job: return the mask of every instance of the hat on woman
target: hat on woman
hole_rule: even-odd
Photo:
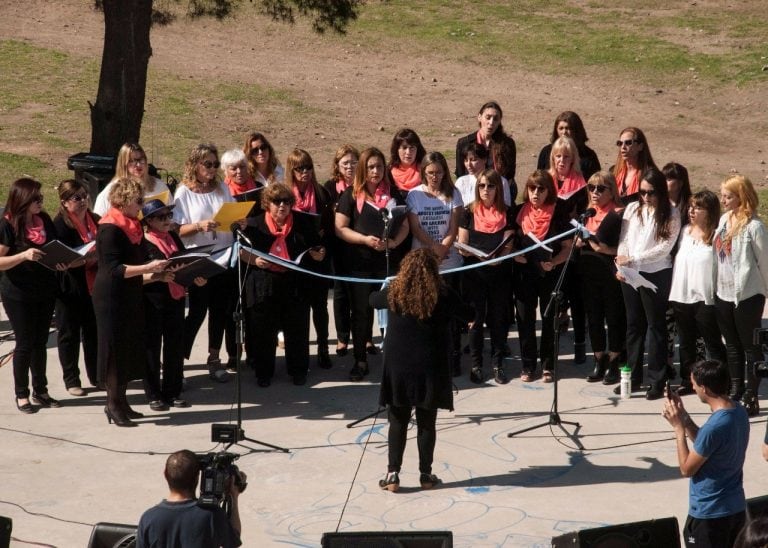
[[[174,205],[167,205],[158,199],[153,199],[144,204],[141,210],[142,216],[145,219],[152,216],[162,213],[170,212],[174,207]]]

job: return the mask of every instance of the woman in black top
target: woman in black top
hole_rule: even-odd
[[[99,223],[97,238],[98,270],[93,291],[94,308],[97,320],[98,348],[97,368],[99,381],[105,384],[107,392],[107,404],[104,409],[109,423],[113,422],[120,427],[138,426],[131,419],[144,416],[129,407],[126,396],[127,383],[131,380],[143,378],[146,370],[144,353],[136,350],[145,348],[142,285],[142,276],[163,271],[168,261],[162,260],[147,261],[142,228],[137,216],[143,203],[143,187],[136,179],[118,179],[109,192],[110,208]]]
[[[451,371],[449,356],[450,336],[449,323],[454,320],[469,321],[472,317],[472,308],[463,304],[457,293],[443,283],[439,274],[437,256],[426,247],[410,251],[403,260],[401,270],[388,289],[370,295],[371,304],[377,308],[387,308],[389,312],[388,328],[384,339],[384,361],[379,403],[388,407],[389,430],[388,435],[388,464],[386,478],[379,481],[379,488],[393,492],[399,489],[399,477],[412,409],[415,408],[419,457],[420,484],[423,489],[429,489],[440,483],[439,478],[431,472],[436,438],[436,417],[438,408],[453,410]]]
[[[46,347],[57,290],[56,272],[36,263],[45,255],[39,248],[56,238],[56,231],[50,218],[42,209],[41,183],[28,178],[20,178],[12,184],[0,224],[0,271],[4,272],[0,279],[0,295],[14,333],[15,345],[13,356],[13,366],[16,402],[17,408],[23,413],[33,413],[38,409],[30,404],[29,373],[32,372],[32,401],[43,407],[60,407],[60,403],[48,394],[46,372]]]
[[[544,382],[553,382],[554,345],[553,306],[545,317],[544,313],[563,265],[569,254],[572,240],[566,239],[547,244],[552,250],[551,254],[540,248],[524,255],[516,256],[513,279],[518,327],[523,365],[521,379],[525,383],[536,379],[537,356],[541,358]],[[534,234],[541,242],[570,229],[568,212],[562,200],[558,200],[554,181],[548,172],[538,169],[528,177],[524,194],[524,202],[518,206],[515,214],[516,236],[516,249],[522,249],[530,246],[533,242],[529,235]],[[537,303],[542,317],[541,342],[537,353],[537,341],[535,332]]]
[[[255,370],[258,386],[268,387],[274,374],[277,333],[281,328],[284,334],[286,366],[295,386],[306,384],[309,361],[309,286],[316,281],[303,274],[241,250],[240,259],[251,265],[244,269],[243,289],[246,326],[246,348],[249,362]],[[323,261],[326,253],[320,237],[311,220],[304,216],[292,213],[295,197],[290,187],[282,183],[273,183],[262,192],[263,213],[251,221],[245,231],[255,250],[274,255],[288,261],[294,261],[305,252],[301,265],[306,268],[310,263]]]
[[[490,331],[494,377],[498,384],[506,384],[508,379],[503,369],[503,350],[506,346],[508,320],[507,308],[511,265],[508,261],[466,271],[463,278],[463,286],[475,309],[475,315],[469,330],[470,348],[473,365],[470,372],[470,380],[474,383],[483,383],[483,370],[484,324],[487,323]],[[475,199],[465,210],[463,222],[459,229],[458,239],[460,243],[468,245],[485,253],[496,251],[489,259],[509,253],[514,245],[509,241],[499,250],[500,245],[512,235],[513,230],[503,198],[502,179],[494,170],[488,169],[481,173],[475,186]],[[478,263],[484,260],[469,252],[461,250],[465,265]]]
[[[381,211],[396,205],[404,205],[404,200],[398,189],[388,180],[383,152],[375,148],[368,148],[362,152],[352,187],[344,191],[337,205],[335,220],[336,234],[344,243],[345,262],[348,266],[350,276],[366,279],[382,279],[397,272],[396,248],[403,242],[408,234],[408,222],[390,226],[393,233],[385,240],[384,234],[385,224]],[[352,317],[352,334],[355,363],[350,372],[350,381],[359,382],[368,374],[366,344],[372,329],[372,310],[368,302],[370,293],[378,289],[377,284],[365,283],[353,283],[351,289]],[[387,248],[392,249],[388,265]]]
[[[594,355],[594,370],[587,378],[587,382],[601,382],[607,385],[619,382],[619,365],[622,354],[626,349],[626,318],[620,282],[616,278],[615,260],[621,227],[621,214],[616,212],[621,206],[614,177],[609,172],[598,172],[591,177],[587,185],[590,200],[589,207],[594,208],[597,213],[586,221],[585,227],[590,233],[589,239],[579,239],[576,243],[580,250],[578,262],[582,294],[587,314],[590,341]]]
[[[82,342],[84,360],[87,377],[92,386],[97,386],[97,339],[96,322],[91,295],[97,269],[95,246],[87,255],[85,260],[72,265],[67,271],[60,274],[60,292],[56,301],[55,317],[57,329],[57,343],[59,360],[61,364],[65,386],[69,394],[75,396],[85,396],[81,383],[79,366],[79,349]],[[95,241],[100,217],[89,209],[89,199],[87,187],[79,181],[69,179],[61,182],[58,187],[60,209],[53,221],[59,241],[71,247],[76,248]]]
[[[338,201],[345,190],[352,186],[359,157],[359,153],[356,148],[348,144],[344,144],[337,150],[333,160],[331,178],[322,185],[328,193],[335,212]],[[350,290],[349,283],[334,279],[333,287],[334,322],[337,336],[336,355],[345,356],[348,352],[351,328],[351,312],[349,294]],[[343,242],[335,235],[335,226],[329,240],[328,253],[331,257],[333,268],[336,275],[341,276],[346,275],[347,269],[343,259]]]
[[[585,179],[589,179],[593,174],[601,169],[600,162],[595,151],[586,145],[588,137],[582,121],[576,112],[569,111],[564,111],[558,115],[555,120],[549,144],[543,147],[540,152],[537,163],[537,169],[550,169],[550,155],[553,143],[560,137],[566,136],[574,140],[577,146],[579,155],[581,172]]]

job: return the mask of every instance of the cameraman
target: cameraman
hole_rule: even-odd
[[[174,546],[182,546],[186,548],[237,547],[241,545],[240,537],[241,527],[238,504],[239,490],[232,478],[229,479],[228,490],[231,500],[231,513],[229,517],[221,507],[207,508],[200,507],[195,494],[200,474],[200,463],[196,454],[188,450],[181,450],[170,455],[166,462],[164,473],[169,489],[169,496],[156,506],[144,512],[139,522],[137,537],[137,548],[156,548]],[[245,481],[245,474],[240,471],[241,479]]]

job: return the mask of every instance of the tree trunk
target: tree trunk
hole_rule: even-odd
[[[90,105],[91,113],[92,136],[90,153],[102,155],[116,155],[120,147],[126,142],[138,143],[143,116],[148,64],[151,55],[150,34],[153,0],[102,0],[105,23],[105,35],[100,76],[96,103]]]

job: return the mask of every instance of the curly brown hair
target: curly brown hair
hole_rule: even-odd
[[[388,291],[388,304],[390,309],[401,316],[411,316],[421,320],[427,320],[432,314],[436,306],[443,282],[439,273],[439,261],[437,255],[428,248],[420,248],[411,251],[403,258],[398,275],[391,284]]]

